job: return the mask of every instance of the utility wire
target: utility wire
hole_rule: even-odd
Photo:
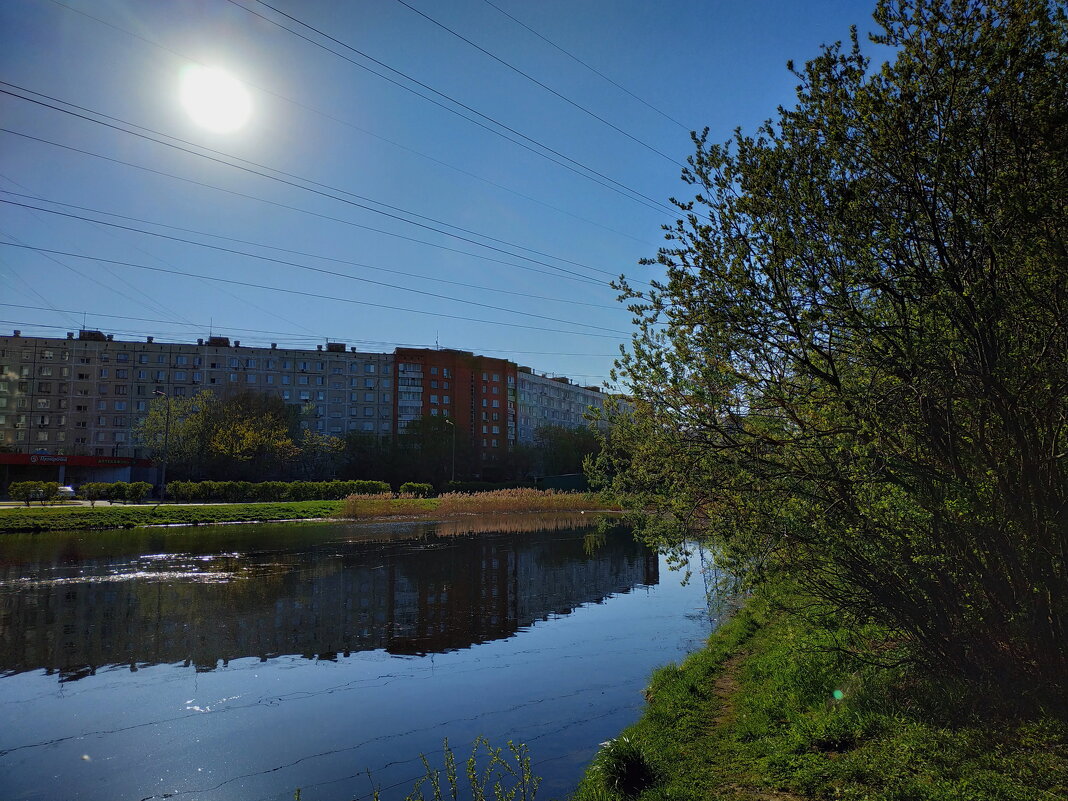
[[[547,321],[581,326],[604,331],[614,331],[614,329],[588,323],[552,317],[454,297],[437,293],[359,277],[346,273],[314,267],[300,263],[192,240],[101,220],[96,220],[86,217],[0,198],[0,202],[5,204],[96,224],[214,250],[335,277],[412,293],[455,303],[459,303]]]
[[[529,26],[490,0],[482,0],[488,5],[552,47],[614,86],[632,98],[685,131],[690,132],[692,129],[629,90],[585,61]]]
[[[315,107],[251,82],[243,81],[249,87],[358,132],[428,161],[566,216],[616,235],[654,247],[655,245],[643,239],[574,213],[500,183],[408,146]],[[175,50],[147,37],[56,0],[50,0],[53,4],[89,19],[173,56],[180,61],[205,65],[194,58]]]
[[[395,269],[274,246],[261,243],[138,218],[78,205],[61,202],[42,197],[14,192],[7,190],[0,190],[5,194],[21,198],[27,198],[67,208],[181,232],[262,248],[268,250],[369,269],[376,271],[471,289],[510,295],[531,299],[603,309],[617,309],[621,307],[583,301],[535,295],[524,292],[500,289],[427,276]],[[139,233],[156,235],[152,232],[134,229]],[[92,221],[96,223],[107,225],[105,221]],[[0,202],[9,202],[1,198]]]
[[[577,277],[572,275],[552,273],[529,266],[455,248],[358,223],[344,219],[225,188],[101,154],[10,129],[0,127],[0,131],[9,134],[55,147],[186,183],[200,187],[326,220],[373,232],[445,251],[475,258],[494,263],[551,276],[557,279],[576,281],[604,288],[605,284],[601,281],[586,277]]]
[[[350,45],[260,0],[255,0],[283,17],[354,53],[477,116],[481,119],[521,138],[530,145],[519,142],[484,123],[462,114],[455,109],[417,92],[412,88],[343,55],[315,40],[243,5],[235,0],[226,0],[232,4],[259,18],[296,36],[344,60],[432,103],[536,154],[604,186],[601,180],[596,180],[592,175],[607,182],[613,190],[658,212],[675,213],[669,207],[651,197],[629,187],[485,114],[380,61]],[[552,154],[567,163],[551,158],[531,145]]]
[[[4,94],[140,138],[198,157],[353,206],[392,219],[497,252],[545,266],[563,273],[580,274],[557,265],[517,253],[402,216],[406,214],[466,233],[577,266],[592,271],[614,276],[611,272],[502,240],[412,212],[344,190],[193,143],[32,90],[1,80],[0,85],[9,86],[88,113],[83,114],[1,88],[0,94]],[[126,129],[120,126],[124,125],[150,132],[153,136]],[[87,115],[93,114],[122,124],[116,125]],[[173,139],[190,147],[184,147],[155,137]],[[374,208],[369,202],[401,213]],[[249,167],[225,159],[231,159],[253,165]],[[338,196],[333,192],[359,199],[353,200]],[[200,148],[208,153],[198,152],[191,147]]]
[[[540,327],[502,321],[489,320],[395,306],[327,295],[206,275],[185,271],[155,267],[117,260],[55,250],[38,246],[32,246],[7,242],[0,242],[0,246],[17,248],[42,253],[72,257],[166,274],[197,278],[232,285],[261,289],[317,299],[403,312],[492,325],[497,325],[578,336],[585,336],[615,339],[619,336],[629,336],[629,332],[616,332],[612,334],[601,334]]]
[[[171,325],[176,324],[174,320],[147,318],[110,314],[95,311],[58,309],[50,306],[37,306],[0,302],[0,307],[15,308],[36,311],[50,311],[62,314],[87,314],[91,316],[137,322],[165,323]],[[577,357],[603,358],[616,357],[619,353],[575,353],[552,351],[531,351],[482,348],[488,352]],[[292,338],[295,341],[308,341],[307,335],[296,332],[253,329],[221,324],[216,321],[211,324],[216,328],[232,331]],[[412,343],[370,340],[363,340],[346,336],[327,336],[319,338],[329,342],[359,342],[365,344],[400,347],[425,348],[434,347],[423,343]],[[1,321],[9,323],[59,329],[69,327],[41,323],[18,321]],[[210,326],[202,323],[187,323],[190,327],[206,329]],[[152,331],[133,331],[134,334],[159,335]],[[452,349],[473,350],[472,348],[458,346]]]
[[[525,78],[565,102],[653,153],[682,168],[687,166],[653,146],[638,138],[582,105],[576,102],[534,77],[510,63],[427,14],[411,5],[405,0],[394,0],[399,4],[474,48],[504,66]]]

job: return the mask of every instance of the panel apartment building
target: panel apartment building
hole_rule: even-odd
[[[586,424],[582,416],[588,406],[603,407],[604,396],[597,388],[579,386],[564,378],[550,378],[506,360],[456,350],[399,348],[392,353],[362,352],[339,343],[328,343],[311,350],[243,346],[224,337],[211,337],[191,343],[157,343],[152,336],[143,341],[121,341],[99,331],[83,330],[63,338],[24,337],[18,331],[0,338],[0,449],[10,454],[66,455],[107,459],[139,459],[147,455],[135,440],[135,425],[156,395],[183,397],[207,390],[221,396],[247,391],[270,393],[305,410],[302,425],[336,437],[355,431],[378,436],[400,434],[411,421],[427,415],[451,418],[459,435],[469,437],[477,459],[486,463],[498,461],[517,444],[532,444],[536,428],[548,424],[572,427]]]

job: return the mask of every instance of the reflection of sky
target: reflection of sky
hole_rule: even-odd
[[[349,799],[371,790],[363,771],[369,767],[380,785],[402,784],[384,798],[402,797],[419,772],[418,753],[433,754],[447,736],[463,759],[468,744],[481,733],[502,746],[507,739],[528,742],[539,773],[548,777],[539,795],[560,795],[572,785],[595,747],[637,716],[650,670],[699,646],[708,629],[700,583],[684,587],[670,576],[654,587],[642,587],[527,626],[515,636],[464,649],[421,657],[392,657],[381,651],[365,651],[334,661],[285,656],[269,660],[237,659],[206,673],[166,666],[104,670],[87,680],[61,684],[37,671],[0,679],[0,716],[15,725],[0,727],[0,780],[19,797],[47,798],[59,779],[82,799],[138,798],[177,790],[199,799],[291,798],[296,786],[317,799]],[[48,786],[32,789],[39,778],[48,776]],[[34,715],[19,714],[33,705]]]
[[[609,0],[496,3],[505,11],[637,95],[637,100],[483,2],[412,4],[566,97],[574,106],[390,0],[355,3],[287,0],[274,5],[478,112],[479,126],[441,107],[462,108],[335,44],[345,57],[433,98],[437,106],[246,11],[285,23],[284,18],[255,3],[7,0],[0,4],[0,69],[5,81],[126,122],[351,193],[337,200],[154,143],[35,103],[0,94],[0,157],[0,189],[254,243],[252,247],[193,235],[193,239],[357,276],[355,281],[24,208],[3,206],[5,241],[52,248],[75,256],[44,255],[0,245],[5,302],[38,308],[0,308],[8,327],[58,336],[83,324],[135,338],[190,342],[213,331],[250,344],[315,345],[328,336],[372,350],[433,343],[488,352],[595,383],[606,374],[631,319],[605,283],[657,251],[662,225],[676,217],[666,198],[686,193],[677,176],[692,147],[688,131],[710,125],[712,141],[724,141],[739,124],[750,131],[791,97],[796,81],[783,66],[816,55],[818,44],[846,38],[851,23],[867,28],[872,2],[834,0],[738,2]],[[253,117],[240,133],[219,136],[193,126],[178,103],[177,77],[191,60],[226,68],[252,86]],[[320,299],[81,259],[80,255],[320,294]],[[554,162],[487,130],[491,128],[538,149],[497,122],[556,151]],[[154,173],[33,140],[29,136],[153,169]],[[103,219],[76,209],[44,204],[48,209]],[[414,294],[415,288],[443,294],[455,301]],[[310,255],[261,251],[262,244]],[[529,311],[567,323],[520,317]],[[191,238],[181,231],[151,228],[166,235]],[[591,177],[567,158],[600,174]],[[433,317],[445,311],[468,319]]]

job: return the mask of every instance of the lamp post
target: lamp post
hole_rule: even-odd
[[[166,474],[169,451],[169,440],[170,418],[171,406],[169,397],[166,392],[159,390],[155,390],[153,394],[162,397],[166,399],[165,426],[163,458],[162,462],[161,477],[160,502],[164,501],[166,493]]]
[[[455,466],[456,444],[456,427],[454,422],[449,418],[445,418],[445,423],[451,427],[452,431],[452,443],[451,466],[451,481],[455,483]]]

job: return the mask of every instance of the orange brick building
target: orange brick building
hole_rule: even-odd
[[[517,396],[517,365],[507,360],[477,355],[470,352],[447,349],[397,348],[394,353],[394,431],[401,434],[408,423],[423,417],[446,417],[456,426],[456,436],[468,440],[476,463],[487,467],[505,460],[516,444]]]

